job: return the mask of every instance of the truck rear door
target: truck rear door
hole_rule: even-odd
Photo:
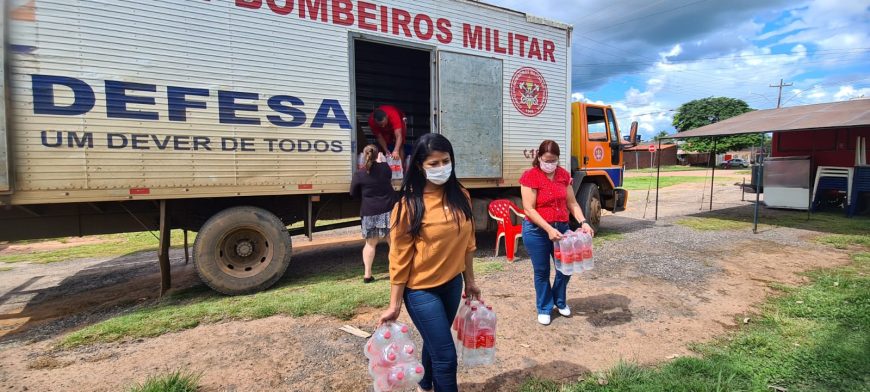
[[[0,15],[0,42],[2,42],[2,48],[0,48],[0,193],[4,193],[10,191],[10,157],[8,151],[8,138],[6,112],[6,76],[5,72],[6,35],[5,37],[6,26],[5,15]]]
[[[440,51],[438,55],[438,126],[440,133],[448,138],[453,146],[456,160],[462,163],[457,166],[457,177],[469,179],[497,179],[503,176],[503,82],[502,60],[498,59]]]

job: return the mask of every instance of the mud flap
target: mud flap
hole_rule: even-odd
[[[614,200],[614,206],[613,213],[625,211],[627,205],[628,191],[624,189],[618,188],[613,190]]]

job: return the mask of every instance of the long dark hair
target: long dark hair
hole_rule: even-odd
[[[444,193],[444,203],[452,212],[454,220],[458,227],[462,220],[472,220],[472,214],[471,204],[465,193],[464,188],[456,177],[456,170],[457,164],[455,160],[453,147],[447,138],[439,134],[429,133],[422,136],[417,142],[411,156],[411,160],[400,190],[401,201],[399,203],[397,214],[401,216],[403,208],[407,208],[410,220],[409,225],[409,234],[416,238],[420,235],[425,208],[423,201],[423,193],[427,181],[423,167],[423,163],[431,153],[436,151],[448,153],[454,170],[447,182],[443,185]]]

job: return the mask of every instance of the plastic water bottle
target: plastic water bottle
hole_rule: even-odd
[[[581,246],[581,240],[577,233],[569,231],[570,234],[568,235],[569,241],[571,245],[571,267],[567,275],[574,275],[572,274],[583,272],[583,268],[581,266],[583,262],[583,250]]]
[[[594,260],[593,249],[593,239],[590,235],[586,233],[582,233],[583,237],[583,256],[584,260],[583,265],[583,270],[588,271],[594,269],[595,264]]]
[[[487,305],[484,319],[485,321],[481,324],[479,336],[481,336],[483,340],[482,345],[480,340],[478,346],[481,346],[482,354],[481,363],[484,365],[491,365],[495,363],[496,320],[496,316],[491,305]]]
[[[462,298],[458,309],[452,325],[452,332],[455,338],[458,330],[459,322],[461,315],[466,311],[467,307],[467,294],[463,293],[461,298]]]
[[[410,388],[421,380],[423,375],[423,367],[415,357],[416,348],[411,338],[411,331],[407,325],[400,323],[386,323],[377,329],[364,346],[364,352],[369,361],[369,373],[372,378],[375,391],[384,392],[403,390]]]
[[[572,275],[572,265],[574,258],[574,249],[573,249],[571,236],[567,232],[560,241],[559,244],[561,251],[562,258],[561,269],[558,268],[559,267],[557,264],[557,268],[562,274],[567,275]]]
[[[563,254],[562,256],[560,241],[554,239],[553,244],[554,253],[553,253],[555,268],[560,271],[563,269],[562,264]]]
[[[462,358],[463,364],[469,367],[488,365],[494,363],[495,355],[495,339],[496,333],[495,314],[490,306],[481,307],[473,306],[468,314],[465,323],[465,329],[463,333]]]
[[[393,159],[391,156],[387,158],[387,162],[390,167],[392,174],[392,180],[403,180],[403,172],[402,161],[399,159]]]
[[[403,368],[404,382],[403,388],[412,388],[418,384],[422,380],[424,373],[424,368],[420,365],[415,366],[406,366]]]
[[[462,309],[461,307],[461,313],[458,312],[454,320],[457,326],[456,333],[456,339],[455,341],[458,353],[460,352],[459,348],[461,347],[464,336],[465,328],[465,324],[468,317],[468,313],[471,311],[472,307],[480,306],[481,302],[477,299],[473,300],[466,300]]]

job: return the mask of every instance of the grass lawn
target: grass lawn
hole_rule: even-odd
[[[602,229],[595,233],[593,240],[593,246],[599,246],[605,242],[610,241],[618,241],[624,238],[624,235],[616,231],[606,229]]]
[[[131,387],[126,391],[131,392],[196,392],[199,388],[199,382],[200,376],[195,374],[178,371],[167,375],[150,377],[143,383]]]
[[[71,348],[99,342],[108,342],[151,337],[192,328],[204,323],[214,323],[227,320],[239,320],[256,319],[282,314],[298,317],[314,314],[328,315],[342,319],[350,319],[360,307],[386,307],[389,301],[389,286],[386,262],[382,259],[375,262],[373,273],[379,280],[369,284],[362,283],[359,266],[355,263],[350,263],[328,273],[315,274],[301,280],[279,282],[277,287],[252,295],[229,297],[218,294],[204,286],[178,293],[156,305],[143,308],[84,328],[68,335],[58,344],[62,348]],[[503,270],[502,261],[476,261],[475,270],[479,276]]]
[[[671,166],[661,166],[661,172],[691,171],[697,171],[710,170],[710,168],[704,167],[688,166],[684,166],[675,165]],[[638,169],[633,169],[626,167],[626,173],[657,173],[657,167]]]
[[[760,209],[759,230],[765,230],[775,227],[784,227],[828,233],[819,239],[824,243],[842,248],[844,243],[853,242],[865,246],[870,246],[870,217],[862,216],[856,216],[852,218],[846,218],[842,213],[828,212],[813,213],[808,221],[806,212]],[[747,229],[751,228],[753,218],[751,208],[740,211],[723,212],[719,211],[700,214],[678,220],[677,224],[701,230],[720,230]]]
[[[769,301],[762,309],[762,314],[751,324],[733,335],[714,342],[692,347],[701,356],[680,358],[656,368],[647,368],[625,363],[575,384],[561,386],[547,380],[530,380],[523,386],[522,391],[733,391],[771,391],[773,386],[790,391],[867,391],[870,387],[870,327],[870,254],[864,253],[854,257],[855,263],[849,267],[810,273],[813,283],[804,287],[781,287],[784,295]]]
[[[103,257],[123,255],[145,251],[156,251],[159,245],[157,238],[149,232],[136,232],[129,233],[93,236],[100,241],[96,243],[71,246],[65,248],[24,253],[0,254],[0,263],[15,263],[19,262],[48,263],[77,259]],[[183,231],[173,229],[171,243],[173,247],[183,247]],[[189,244],[193,244],[196,234],[192,232],[189,235]],[[64,238],[54,240],[64,242]],[[25,241],[24,243],[36,243],[33,241]]]
[[[649,177],[625,177],[623,184],[623,188],[629,190],[638,190],[655,189],[656,185],[656,176],[651,176]],[[663,188],[684,183],[702,183],[707,182],[709,185],[710,179],[705,177],[687,176],[671,176],[667,177],[660,177],[659,182],[659,187]]]
[[[870,391],[870,272],[870,253],[862,252],[853,255],[854,264],[842,268],[808,273],[813,283],[803,287],[778,287],[784,294],[769,300],[752,323],[733,334],[714,342],[693,347],[700,357],[683,357],[655,368],[647,368],[627,363],[623,363],[605,372],[593,375],[580,383],[561,385],[545,380],[528,380],[521,391],[601,391],[675,391],[772,391],[776,387],[789,391]]]

